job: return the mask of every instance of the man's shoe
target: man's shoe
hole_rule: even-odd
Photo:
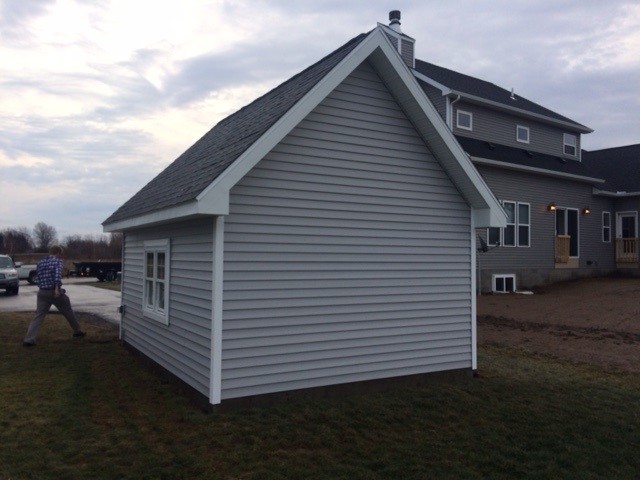
[[[80,331],[73,334],[73,337],[77,338],[86,336],[86,332]]]
[[[27,347],[32,347],[36,345],[35,342],[30,342],[24,341],[22,344],[22,346]]]

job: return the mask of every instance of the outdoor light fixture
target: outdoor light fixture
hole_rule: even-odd
[[[552,212],[556,211],[557,207],[555,203],[551,202],[547,207],[547,210],[551,212]]]
[[[586,215],[590,214],[591,212],[590,208],[589,207],[585,207],[582,209],[582,213]]]

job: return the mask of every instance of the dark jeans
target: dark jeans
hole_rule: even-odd
[[[75,334],[81,331],[81,330],[71,306],[70,300],[66,293],[62,293],[55,298],[54,291],[41,289],[38,293],[37,298],[37,307],[35,315],[28,328],[27,334],[24,340],[25,342],[34,343],[37,332],[45,316],[49,312],[51,305],[55,305],[68,321]]]

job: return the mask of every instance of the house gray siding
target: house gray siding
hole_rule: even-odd
[[[563,154],[563,133],[573,133],[559,128],[506,113],[467,103],[462,101],[454,104],[453,123],[453,132],[460,135],[483,140],[521,149],[569,158],[579,159],[577,157],[571,157]],[[473,130],[469,131],[456,127],[457,110],[471,112],[473,116]],[[530,132],[530,144],[516,142],[516,125],[528,127]],[[580,134],[575,134],[577,138],[577,151],[580,152]]]
[[[123,300],[125,315],[123,322],[123,340],[197,390],[208,396],[209,389],[211,329],[213,219],[204,219],[126,232],[124,245]],[[169,326],[143,315],[142,309],[143,295],[144,241],[170,238],[169,291]]]
[[[364,63],[352,74],[231,190],[230,213],[225,220],[225,245],[222,359],[222,399],[452,369],[472,367],[471,323],[470,210],[372,68]]]
[[[480,165],[476,165],[480,174],[499,200],[529,203],[531,216],[530,225],[530,247],[499,247],[488,252],[478,254],[482,269],[482,289],[490,289],[491,275],[495,273],[517,273],[518,287],[529,288],[545,283],[582,276],[589,276],[612,272],[615,268],[614,244],[602,242],[602,211],[612,211],[613,201],[609,198],[592,196],[592,184],[549,177],[537,174],[518,172]],[[555,213],[547,211],[547,207],[552,201],[559,207],[574,208],[580,211],[585,207],[590,207],[592,214],[578,214],[580,234],[579,255],[579,269],[555,269]],[[486,229],[477,232],[486,239]]]

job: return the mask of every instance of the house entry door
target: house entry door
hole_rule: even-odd
[[[637,265],[638,261],[637,212],[624,212],[617,213],[616,230],[616,261],[618,265],[626,266],[625,264],[630,266]]]
[[[577,209],[563,208],[557,208],[556,213],[556,236],[569,236],[569,257],[579,257],[579,232],[578,211]]]
[[[618,213],[617,232],[617,238],[637,238],[637,224],[636,213],[635,212],[631,213]]]

